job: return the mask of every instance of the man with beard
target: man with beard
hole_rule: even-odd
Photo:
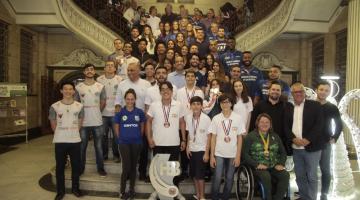
[[[207,86],[206,79],[205,75],[201,73],[200,68],[199,70],[200,60],[200,56],[197,54],[192,54],[189,59],[189,62],[188,62],[190,66],[189,67],[187,70],[191,70],[191,71],[195,72],[196,82],[196,86],[200,88],[200,89],[204,89]]]
[[[230,71],[232,66],[236,65],[240,65],[242,60],[243,55],[242,52],[239,51],[235,49],[236,45],[236,41],[234,37],[229,37],[227,40],[227,51],[220,56],[220,60],[222,65],[224,68],[225,74],[228,76],[230,76]],[[219,53],[222,51],[218,51]]]
[[[327,200],[327,194],[328,194],[331,181],[331,172],[330,161],[332,152],[331,144],[335,144],[340,135],[342,131],[342,123],[339,111],[336,105],[331,103],[326,100],[330,93],[330,83],[325,81],[319,83],[316,89],[317,97],[317,101],[320,103],[323,110],[324,118],[324,125],[322,135],[324,142],[324,146],[321,152],[320,164],[321,174],[321,200]],[[332,121],[336,122],[335,123],[335,128],[333,132],[332,127]]]
[[[84,118],[82,126],[80,130],[81,144],[80,162],[81,174],[85,171],[86,155],[86,150],[90,134],[93,134],[95,150],[96,157],[97,171],[101,177],[105,177],[107,174],[104,169],[103,155],[102,142],[104,133],[102,125],[103,125],[102,116],[101,112],[105,108],[106,104],[106,91],[104,85],[98,82],[96,82],[94,78],[95,74],[95,69],[93,64],[85,64],[83,71],[85,78],[84,82],[80,83],[76,87],[76,100],[80,101],[84,106]]]
[[[288,99],[288,98],[291,94],[289,85],[284,81],[280,79],[281,75],[281,67],[277,65],[272,65],[274,66],[271,66],[268,73],[269,79],[261,82],[260,85],[262,93],[261,94],[261,100],[266,100],[268,97],[269,89],[272,82],[275,81],[279,82],[280,85],[281,83],[282,91],[282,98],[286,100]]]
[[[289,150],[292,147],[288,144],[286,144],[286,139],[284,131],[284,112],[291,107],[291,104],[280,99],[280,97],[282,92],[282,88],[280,83],[276,81],[272,81],[269,88],[269,94],[268,99],[265,100],[260,102],[255,106],[251,117],[250,126],[249,130],[253,130],[255,127],[255,122],[257,118],[261,113],[265,113],[269,115],[272,119],[272,128],[274,132],[278,134],[282,141],[289,155]]]
[[[251,97],[254,105],[255,105],[259,102],[261,93],[260,84],[260,82],[264,80],[262,72],[256,67],[252,65],[252,53],[249,51],[245,51],[244,53],[243,51],[242,64],[243,64],[241,70],[241,79],[243,80],[247,87],[249,96]]]

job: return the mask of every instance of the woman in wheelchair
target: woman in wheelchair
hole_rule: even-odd
[[[285,169],[285,164],[287,156],[285,149],[279,136],[271,130],[272,120],[268,114],[262,113],[256,118],[256,128],[245,137],[243,147],[242,154],[245,164],[254,169],[254,175],[259,179],[263,186],[266,200],[283,200],[287,191],[289,183],[289,173]]]

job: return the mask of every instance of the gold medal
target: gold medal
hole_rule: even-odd
[[[269,149],[270,138],[270,134],[268,132],[267,137],[266,141],[263,135],[263,133],[259,133],[260,136],[263,142],[264,148],[264,155],[267,160],[270,154]]]

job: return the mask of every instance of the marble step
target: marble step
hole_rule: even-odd
[[[105,170],[107,173],[120,175],[121,171],[122,168],[121,163],[116,163],[114,160],[110,159],[104,161],[104,166]],[[96,173],[97,171],[96,161],[94,157],[93,159],[88,159],[85,166],[85,173]]]
[[[120,182],[120,174],[114,174],[110,173],[105,177],[101,177],[95,172],[85,172],[80,178],[80,189],[89,191],[106,192],[119,192]],[[180,192],[186,195],[190,195],[195,193],[195,188],[192,179],[186,179],[180,183]],[[150,195],[154,190],[151,183],[147,183],[143,181],[139,181],[137,178],[136,182],[135,191],[141,193]],[[71,188],[71,169],[68,167],[65,171],[65,184],[66,188]],[[207,182],[205,188],[205,192],[210,195],[211,187],[211,182]],[[55,172],[55,167],[51,171],[52,177],[52,181],[55,185],[56,181]],[[235,193],[235,188],[236,180],[234,180],[234,186],[232,192]]]

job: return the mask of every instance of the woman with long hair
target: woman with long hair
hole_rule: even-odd
[[[251,113],[253,109],[253,105],[252,102],[251,97],[248,96],[248,94],[246,86],[242,80],[238,79],[239,80],[235,80],[232,84],[231,90],[231,94],[235,101],[235,104],[233,110],[235,112],[242,116],[244,120],[244,125],[246,128],[247,133],[248,131],[251,117]]]
[[[166,56],[166,44],[162,41],[157,41],[156,46],[155,44],[155,48],[154,57],[156,62],[160,65],[162,65]]]
[[[218,79],[214,79],[210,81],[210,86],[207,91],[204,92],[208,94],[209,95],[205,96],[204,102],[204,106],[203,111],[212,119],[213,117],[221,112],[220,105],[217,99],[223,92],[221,83]]]
[[[229,77],[225,75],[224,69],[219,61],[215,60],[212,67],[212,71],[214,72],[216,78],[220,80],[224,83],[230,82],[229,81]]]
[[[173,67],[173,63],[170,59],[166,58],[165,59],[163,65],[167,70],[167,72],[168,74],[172,72],[174,70]]]
[[[147,52],[152,55],[154,54],[155,47],[156,43],[156,40],[153,34],[151,27],[149,25],[145,25],[144,28],[143,35],[142,33],[142,38],[145,38],[147,41]]]
[[[185,37],[183,33],[180,32],[176,34],[175,45],[175,50],[177,51],[181,51],[181,49],[183,46],[187,46],[185,39]]]
[[[136,169],[135,171],[137,165],[139,156],[142,148],[142,144],[144,132],[145,115],[143,111],[135,106],[136,98],[136,94],[134,89],[130,89],[125,92],[124,98],[125,102],[125,106],[116,114],[114,118],[115,124],[115,132],[117,139],[119,149],[122,160],[122,171],[120,185],[120,193],[121,199],[133,199],[135,195],[135,191]],[[129,191],[125,192],[126,187],[126,183],[129,178],[130,184]]]

